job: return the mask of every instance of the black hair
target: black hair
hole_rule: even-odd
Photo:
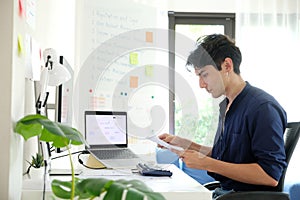
[[[212,34],[210,35],[203,36],[197,39],[197,46],[195,50],[191,52],[187,60],[186,66],[194,66],[194,68],[201,68],[207,65],[212,65],[220,71],[221,69],[221,65],[227,57],[232,59],[235,73],[240,75],[240,69],[239,69],[241,61],[242,61],[242,57],[241,53],[239,49],[235,44],[234,40],[225,35],[219,34]]]

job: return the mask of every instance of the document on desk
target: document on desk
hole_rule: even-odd
[[[172,145],[160,139],[155,135],[154,136],[148,137],[148,139],[158,144],[167,148],[168,149],[173,149],[179,151],[183,151],[185,150],[181,147]]]

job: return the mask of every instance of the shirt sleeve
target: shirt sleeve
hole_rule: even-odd
[[[252,148],[254,155],[257,160],[258,164],[263,168],[266,173],[278,181],[282,175],[282,171],[286,168],[286,158],[284,146],[284,138],[283,136],[285,129],[287,123],[285,113],[282,108],[273,103],[268,102],[261,105],[257,110],[251,118],[253,121],[250,133],[252,133]]]

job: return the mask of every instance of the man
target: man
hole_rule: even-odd
[[[252,86],[241,77],[239,68],[242,58],[240,50],[230,38],[224,35],[218,34],[214,34],[197,39],[197,48],[188,56],[187,66],[193,66],[196,74],[199,78],[199,82],[200,88],[205,88],[215,99],[223,95],[226,97],[220,104],[220,111],[218,129],[215,138],[213,147],[204,146],[183,138],[169,134],[163,134],[158,137],[163,140],[171,144],[183,147],[186,150],[182,152],[174,150],[173,151],[178,154],[186,165],[191,168],[207,170],[209,174],[221,183],[221,188],[215,189],[214,197],[231,191],[264,190],[272,190],[276,187],[284,169],[286,167],[285,156],[284,141],[283,136],[287,122],[285,111],[273,97],[261,89]]]

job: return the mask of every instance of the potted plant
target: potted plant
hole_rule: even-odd
[[[138,180],[111,180],[103,178],[96,178],[80,179],[75,177],[74,169],[70,151],[69,144],[78,145],[84,144],[85,142],[80,132],[76,129],[66,125],[50,120],[45,116],[38,114],[31,114],[33,115],[28,115],[19,120],[15,125],[14,131],[22,136],[26,140],[32,137],[38,136],[40,141],[51,142],[53,146],[59,148],[66,147],[69,153],[70,162],[72,174],[72,178],[71,181],[67,181],[53,180],[51,184],[54,195],[60,198],[67,199],[73,199],[76,197],[80,199],[92,199],[101,196],[105,199],[111,199],[115,200],[122,199],[123,194],[126,190],[126,199],[143,200],[146,196],[148,200],[157,200],[166,199],[159,193],[154,192],[142,182]]]
[[[43,169],[44,163],[44,159],[42,154],[36,153],[34,157],[33,154],[31,158],[31,162],[27,161],[28,164],[29,162],[29,166],[26,171],[26,174],[30,174],[30,177],[33,178],[42,178],[42,177],[44,173],[44,167]]]

